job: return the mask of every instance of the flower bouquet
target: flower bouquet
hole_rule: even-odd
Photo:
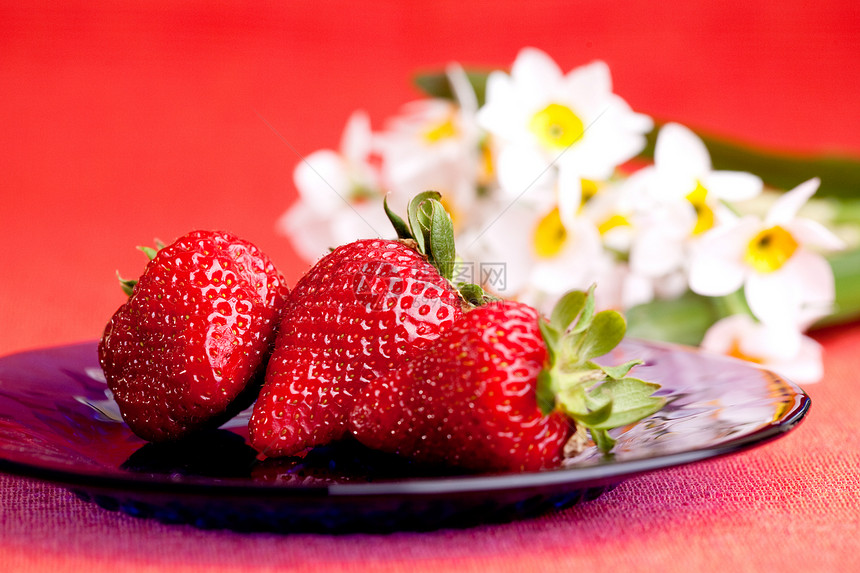
[[[598,308],[624,311],[632,336],[691,344],[761,364],[804,384],[822,377],[821,347],[805,333],[816,324],[854,319],[860,309],[860,201],[850,196],[860,183],[858,163],[843,159],[802,159],[768,154],[705,138],[674,122],[656,126],[652,118],[634,111],[613,89],[608,65],[598,61],[564,73],[548,55],[531,47],[520,52],[509,71],[469,72],[454,64],[441,73],[418,76],[417,83],[429,97],[409,103],[377,133],[360,110],[349,118],[338,149],[317,151],[300,160],[293,176],[300,197],[276,223],[303,258],[313,263],[331,247],[362,237],[378,237],[388,231],[382,200],[402,212],[410,198],[425,190],[438,190],[451,217],[459,249],[454,282],[478,283],[488,291],[548,311],[565,292],[595,284]]]

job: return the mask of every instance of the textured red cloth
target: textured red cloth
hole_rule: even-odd
[[[3,247],[0,289],[0,355],[22,349],[96,338],[122,297],[114,282],[115,269],[131,276],[142,267],[142,256],[131,248],[157,237],[168,240],[195,228],[224,228],[255,242],[277,262],[292,283],[304,269],[273,223],[295,196],[290,176],[300,154],[336,145],[345,120],[356,107],[369,110],[375,128],[417,94],[408,82],[415,69],[436,69],[453,60],[482,67],[508,67],[521,47],[532,45],[546,50],[566,69],[600,58],[610,63],[616,91],[638,111],[756,143],[803,151],[860,151],[857,104],[860,99],[860,12],[855,2],[832,2],[816,6],[801,0],[769,2],[691,0],[676,8],[667,3],[529,2],[470,3],[460,0],[356,3],[342,0],[264,6],[237,2],[128,5],[85,2],[38,8],[12,1],[0,4],[0,243]],[[381,536],[243,535],[159,524],[101,510],[53,486],[0,475],[0,571],[292,570],[531,571],[559,569],[688,571],[696,569],[841,571],[860,570],[860,462],[857,371],[860,334],[854,325],[818,333],[826,352],[826,381],[809,389],[814,400],[810,419],[784,439],[751,452],[632,479],[597,500],[539,519],[459,531]]]

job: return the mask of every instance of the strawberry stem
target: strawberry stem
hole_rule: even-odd
[[[164,243],[158,239],[155,239],[154,242],[157,247],[153,248],[148,246],[138,246],[137,248],[145,254],[150,261],[154,259],[158,252],[160,250],[165,247]],[[122,290],[127,296],[131,296],[135,285],[137,284],[138,280],[134,279],[123,279],[117,269],[116,275]]]
[[[450,215],[441,203],[441,194],[436,191],[425,191],[415,196],[408,205],[406,220],[394,213],[387,204],[387,196],[383,202],[385,213],[395,230],[399,239],[403,241],[414,241],[416,250],[424,256],[448,282],[453,284],[455,267],[457,263],[453,225]],[[457,289],[465,303],[473,308],[499,299],[488,294],[477,284],[457,284]]]

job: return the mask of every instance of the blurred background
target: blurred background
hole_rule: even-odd
[[[507,68],[524,45],[542,48],[566,70],[599,58],[610,64],[616,91],[637,111],[761,147],[799,152],[860,155],[860,6],[855,2],[691,0],[679,8],[652,2],[498,2],[438,1],[314,2],[302,0],[287,3],[203,2],[3,2],[0,6],[0,262],[0,354],[34,347],[99,338],[106,321],[123,300],[114,272],[133,277],[141,272],[146,258],[134,246],[170,240],[195,228],[220,228],[258,243],[293,284],[305,268],[274,223],[296,196],[291,174],[301,154],[337,146],[345,121],[355,108],[368,110],[375,130],[403,104],[420,96],[411,81],[417,71],[439,69],[452,60],[476,68]]]

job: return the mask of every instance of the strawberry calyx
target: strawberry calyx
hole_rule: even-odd
[[[609,430],[635,423],[660,410],[666,403],[665,398],[653,395],[661,387],[657,384],[629,376],[630,371],[642,361],[634,360],[615,366],[604,366],[593,361],[614,349],[626,334],[626,321],[621,314],[611,309],[595,313],[594,285],[586,292],[572,291],[563,296],[553,310],[548,320],[540,319],[539,326],[548,351],[548,363],[538,376],[537,392],[538,404],[545,415],[558,409],[575,421],[579,430],[585,427],[598,448],[606,454],[614,447],[615,441],[609,434]],[[585,446],[582,439],[572,453],[578,453]]]
[[[138,246],[137,248],[145,254],[150,261],[154,259],[158,252],[160,250],[165,247],[165,243],[158,239],[154,239],[155,248],[147,246]],[[117,269],[116,274],[117,278],[123,291],[127,296],[131,296],[134,288],[138,281],[137,279],[126,279],[121,276]]]
[[[436,191],[425,191],[415,196],[408,205],[406,220],[394,213],[387,204],[387,196],[383,202],[384,211],[395,230],[400,241],[408,245],[427,258],[428,262],[450,283],[455,286],[467,307],[476,307],[499,299],[485,292],[479,285],[471,283],[454,283],[454,275],[458,260],[455,247],[453,221],[441,202],[441,194]]]

